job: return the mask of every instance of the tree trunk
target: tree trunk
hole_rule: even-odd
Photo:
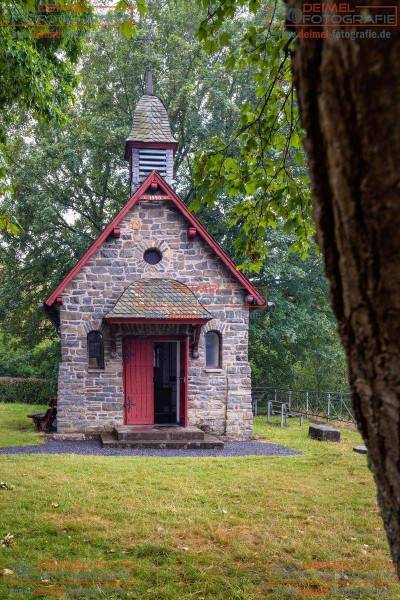
[[[330,282],[331,299],[343,344],[346,351],[356,419],[368,449],[369,459],[378,490],[378,498],[393,558],[400,574],[400,248],[400,39],[397,30],[391,29],[390,39],[369,40],[327,39],[317,40],[297,39],[293,60],[293,67],[305,136],[314,200],[314,215],[318,232],[318,241],[324,257],[327,276]],[[301,1],[290,5],[301,9]]]

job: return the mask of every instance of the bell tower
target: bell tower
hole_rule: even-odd
[[[132,130],[126,141],[125,150],[125,159],[130,162],[130,189],[132,193],[145,178],[154,170],[158,171],[167,182],[171,185],[173,177],[173,158],[178,144],[172,134],[167,111],[161,100],[153,94],[152,72],[150,66],[146,73],[146,94],[140,98],[134,112]]]

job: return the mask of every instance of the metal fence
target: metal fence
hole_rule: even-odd
[[[327,420],[354,421],[352,410],[351,397],[350,393],[338,392],[321,392],[313,390],[285,389],[272,387],[256,387],[252,389],[253,415],[267,415],[270,402],[274,407],[284,404],[288,413],[302,415],[306,417],[322,417]]]

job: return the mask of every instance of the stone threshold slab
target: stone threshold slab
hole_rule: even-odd
[[[132,448],[143,449],[147,448],[152,449],[213,449],[218,448],[222,449],[224,446],[224,442],[216,437],[205,434],[203,439],[199,440],[193,439],[163,439],[118,439],[111,433],[104,433],[100,436],[101,438],[102,446],[112,448]]]

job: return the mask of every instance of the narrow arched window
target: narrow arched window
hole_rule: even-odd
[[[104,346],[103,337],[100,331],[90,331],[87,336],[88,362],[89,368],[104,369]]]
[[[220,368],[222,363],[221,346],[221,337],[218,331],[208,331],[205,335],[206,357],[206,367],[213,368]]]

